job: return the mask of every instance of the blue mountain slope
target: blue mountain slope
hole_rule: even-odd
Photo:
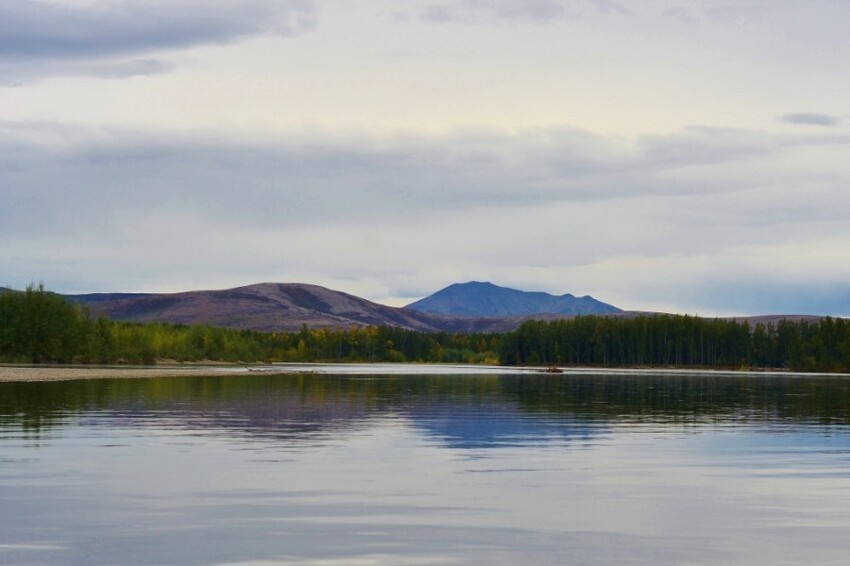
[[[527,292],[498,286],[488,282],[469,282],[451,285],[425,298],[410,304],[404,308],[432,313],[461,316],[480,317],[494,317],[521,316],[546,313],[574,315],[615,313],[623,311],[615,307],[597,300],[589,296],[578,297],[568,294],[557,296],[542,292]]]

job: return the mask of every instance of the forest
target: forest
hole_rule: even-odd
[[[392,327],[370,327],[328,330],[303,328],[298,332],[265,332],[153,322],[149,323],[118,322],[91,316],[84,308],[33,284],[23,291],[0,291],[0,363],[150,364],[165,360],[184,362],[207,360],[236,363],[273,362],[397,362],[496,364],[528,366],[669,367],[755,369],[764,368],[804,371],[850,372],[850,320],[826,317],[815,322],[783,320],[776,324],[750,326],[747,322],[676,315],[652,315],[629,317],[584,316],[552,321],[528,321],[512,332],[497,334],[428,333]]]
[[[504,335],[500,355],[500,362],[507,365],[569,365],[635,367],[680,367],[746,369],[783,369],[802,371],[850,372],[850,320],[826,317],[815,322],[782,320],[775,324],[749,326],[749,322],[726,319],[708,319],[683,315],[647,315],[630,318],[586,316],[545,322],[527,320],[517,330]]]

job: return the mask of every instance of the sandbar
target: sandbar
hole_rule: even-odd
[[[199,366],[193,365],[182,367],[166,366],[162,367],[148,366],[143,367],[133,366],[81,366],[77,367],[59,366],[16,366],[0,365],[0,382],[20,382],[61,381],[87,379],[120,379],[166,377],[223,375],[249,373],[249,369],[243,366]]]

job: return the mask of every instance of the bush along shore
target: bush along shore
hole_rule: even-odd
[[[33,284],[23,291],[0,292],[0,363],[150,364],[161,358],[182,362],[209,360],[224,362],[400,362],[619,367],[748,368],[782,369],[798,371],[850,372],[850,321],[826,317],[814,322],[784,320],[774,324],[750,326],[747,322],[673,315],[650,315],[631,318],[588,316],[552,321],[527,321],[510,333],[496,334],[428,333],[390,327],[370,327],[331,330],[302,328],[299,332],[267,332],[153,322],[149,323],[118,322],[91,316],[84,308]]]

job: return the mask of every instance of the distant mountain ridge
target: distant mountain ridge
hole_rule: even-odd
[[[592,313],[619,313],[617,309],[588,297],[576,298],[571,295],[556,297],[543,293],[529,293],[501,288],[491,284],[460,284],[456,287],[463,288],[470,307],[446,313],[430,312],[411,307],[400,308],[381,305],[349,294],[303,283],[261,283],[224,290],[209,290],[159,294],[137,293],[99,293],[65,296],[71,300],[88,306],[95,315],[102,315],[113,320],[144,322],[156,321],[191,325],[195,324],[266,331],[296,331],[305,325],[314,329],[324,329],[376,326],[392,326],[427,332],[503,332],[512,330],[529,318],[553,319]],[[537,299],[539,303],[560,309],[546,312],[527,307],[517,308],[517,297]],[[498,292],[507,291],[506,297],[513,300],[500,310],[493,309],[498,298],[492,295],[494,289]],[[490,310],[484,310],[475,304],[476,299],[490,303]],[[562,302],[570,299],[573,307],[565,306]],[[438,296],[439,292],[422,301]],[[493,316],[492,312],[506,313]],[[489,313],[480,316],[476,312]]]
[[[297,283],[263,283],[222,290],[191,291],[176,293],[102,293],[63,295],[67,299],[87,306],[95,316],[102,315],[112,320],[142,322],[166,322],[190,325],[199,324],[229,328],[268,331],[296,331],[305,325],[312,329],[331,329],[374,326],[391,326],[426,332],[509,332],[530,319],[548,321],[588,314],[619,317],[650,316],[663,313],[623,311],[589,297],[555,296],[545,293],[530,293],[499,287],[490,283],[471,282],[450,286],[406,307],[398,308],[379,304],[345,293],[314,285]],[[450,298],[459,288],[462,292],[454,297],[453,312],[493,312],[494,296],[504,295],[506,302],[498,312],[527,312],[517,306],[521,301],[508,308],[507,301],[512,298],[539,299],[546,309],[558,308],[560,300],[572,299],[574,310],[561,306],[561,312],[543,312],[494,316],[447,314],[414,309],[418,304],[449,293]],[[819,320],[821,316],[793,315],[765,315],[753,317],[729,317],[739,321],[760,322],[764,324],[781,320]],[[12,289],[0,288],[0,292],[19,292]],[[605,310],[591,312],[587,308],[600,308]],[[465,296],[468,304],[464,306],[460,299]]]
[[[543,292],[529,292],[498,286],[492,283],[472,281],[467,283],[459,283],[451,285],[429,296],[408,305],[404,308],[436,314],[475,317],[519,317],[543,314],[577,315],[622,313],[621,309],[597,300],[590,296],[578,297],[568,294],[557,296]]]

